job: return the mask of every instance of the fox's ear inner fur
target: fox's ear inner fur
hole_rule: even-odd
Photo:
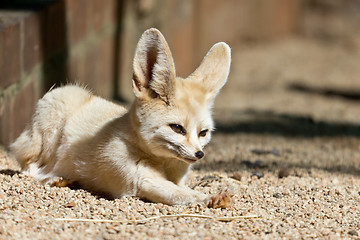
[[[200,81],[200,84],[205,87],[208,93],[207,100],[213,100],[222,87],[223,87],[227,80],[230,68],[231,58],[231,49],[225,42],[221,42],[216,44],[212,47],[204,58],[199,67],[188,77],[193,81]]]
[[[134,92],[137,97],[159,97],[168,103],[174,91],[174,83],[176,74],[173,59],[167,43],[164,37],[157,29],[151,28],[143,33],[137,45],[133,65],[134,70],[133,85]]]

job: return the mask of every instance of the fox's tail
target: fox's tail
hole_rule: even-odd
[[[28,165],[33,162],[34,162],[38,159],[41,152],[42,141],[41,136],[36,130],[31,129],[27,129],[17,138],[15,142],[10,145],[10,152],[13,154],[23,170],[27,169]]]

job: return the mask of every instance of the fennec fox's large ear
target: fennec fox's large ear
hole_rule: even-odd
[[[133,83],[133,89],[136,97],[141,98],[151,97],[153,98],[158,96],[166,102],[168,103],[171,96],[173,94],[174,82],[176,74],[173,59],[168,45],[165,39],[159,30],[152,28],[145,31],[142,35],[137,45],[133,65],[134,70]]]
[[[200,65],[195,71],[195,72],[188,77],[194,81],[199,81],[207,90],[207,100],[212,101],[220,90],[223,87],[227,80],[230,68],[231,58],[231,49],[225,42],[221,42],[214,45],[209,51],[204,58]]]

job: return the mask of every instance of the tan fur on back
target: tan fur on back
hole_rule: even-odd
[[[207,201],[208,197],[204,194],[191,190],[184,185],[188,170],[191,164],[203,158],[203,148],[210,140],[214,126],[211,114],[212,106],[216,95],[227,80],[230,64],[230,48],[224,43],[215,44],[210,50],[197,70],[186,79],[177,78],[171,52],[162,34],[157,29],[148,29],[140,38],[134,58],[134,67],[133,88],[136,98],[131,108],[127,110],[121,106],[96,96],[81,87],[70,85],[54,89],[46,94],[38,103],[31,124],[9,148],[21,166],[23,171],[45,183],[56,183],[60,177],[71,183],[75,182],[84,188],[92,191],[107,193],[116,198],[126,195],[136,196],[155,202],[160,202],[173,205]]]

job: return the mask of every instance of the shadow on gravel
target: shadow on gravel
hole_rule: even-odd
[[[1,169],[0,172],[0,174],[11,176],[13,176],[21,173],[19,172],[21,171],[18,171],[10,169]]]
[[[358,91],[346,91],[337,89],[329,88],[317,88],[308,86],[298,83],[293,83],[288,86],[289,91],[290,90],[308,94],[315,94],[324,96],[329,97],[340,97],[348,100],[359,101],[360,99],[360,92]]]
[[[322,167],[314,165],[301,163],[282,163],[275,161],[277,160],[262,162],[261,160],[257,160],[253,162],[246,160],[235,159],[230,161],[205,162],[200,162],[194,165],[193,169],[196,170],[208,172],[216,172],[220,170],[228,173],[232,173],[243,170],[248,171],[251,175],[258,176],[262,174],[262,176],[267,173],[271,173],[275,175],[281,174],[279,172],[285,170],[290,172],[294,169],[303,169],[310,173],[312,169],[316,169],[333,173],[337,173],[348,174],[356,176],[360,176],[360,169],[357,169],[352,166],[338,165]]]
[[[348,123],[343,123],[320,121],[314,121],[311,117],[305,116],[300,116],[285,114],[277,114],[270,111],[263,111],[263,112],[251,110],[246,111],[226,113],[228,120],[226,120],[226,117],[216,123],[216,132],[230,134],[242,133],[271,134],[292,137],[309,137],[326,136],[330,137],[341,136],[345,136],[360,137],[360,125]]]

